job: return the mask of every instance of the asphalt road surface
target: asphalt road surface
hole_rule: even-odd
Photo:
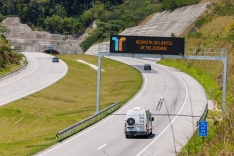
[[[204,111],[207,101],[203,87],[194,79],[187,75],[175,69],[156,64],[145,60],[131,58],[111,57],[114,59],[125,63],[131,65],[141,71],[144,79],[144,83],[141,89],[131,100],[118,110],[103,120],[97,123],[77,134],[35,155],[38,156],[117,156],[129,156],[148,155],[156,156],[175,155],[185,145],[196,129],[196,123]],[[153,134],[148,137],[150,138],[137,137],[125,138],[124,129],[125,115],[126,111],[137,106],[145,107],[152,110],[155,121],[153,121]],[[153,69],[145,71],[143,67],[145,63],[150,63]],[[164,98],[164,102],[159,108],[158,105],[160,98]]]
[[[27,66],[24,70],[17,74],[11,77],[4,80],[0,81],[0,106],[11,102],[31,94],[36,92],[42,89],[47,87],[52,84],[56,82],[60,79],[65,76],[68,70],[67,66],[61,59],[59,63],[55,62],[54,64],[52,61],[53,56],[49,55],[49,54],[33,52],[24,52],[23,54],[25,55],[28,61],[28,65]]]

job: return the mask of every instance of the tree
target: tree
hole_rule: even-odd
[[[1,22],[0,25],[0,34],[7,34],[11,31],[5,27]]]

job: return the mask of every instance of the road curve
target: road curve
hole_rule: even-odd
[[[144,79],[144,83],[141,89],[131,100],[118,110],[103,120],[97,123],[77,134],[35,155],[40,156],[65,156],[63,155],[75,156],[79,155],[84,156],[119,156],[154,155],[175,155],[187,142],[192,135],[196,128],[196,122],[202,114],[207,103],[207,101],[203,87],[194,79],[187,75],[175,69],[149,62],[144,60],[129,58],[111,57],[114,59],[125,63],[131,65],[141,71]],[[133,138],[126,139],[124,133],[124,119],[126,111],[136,106],[140,106],[151,109],[155,120],[153,123],[153,134],[147,138],[131,137]],[[165,101],[160,109],[156,111],[157,103],[162,96],[165,100]],[[146,63],[150,63],[152,67],[152,71],[144,71],[142,66]],[[175,104],[173,101],[176,99]]]
[[[28,65],[27,66],[24,70],[17,74],[11,77],[4,80],[0,81],[0,106],[11,102],[31,94],[36,92],[44,88],[45,88],[54,83],[66,75],[68,68],[66,64],[61,59],[59,63],[52,63],[52,60],[53,56],[44,53],[30,52],[23,52],[23,53],[26,57],[28,61]]]

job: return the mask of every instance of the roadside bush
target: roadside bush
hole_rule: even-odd
[[[202,37],[202,33],[200,32],[191,32],[188,34],[188,38],[196,38],[201,39]]]
[[[215,135],[211,135],[213,136],[208,138],[210,138],[208,142],[205,143],[204,150],[202,153],[202,155],[208,155],[208,154],[205,154],[205,151],[209,151],[209,154],[210,155],[215,155],[213,156],[220,155],[233,155],[234,153],[234,134],[233,125],[232,125],[234,121],[234,115],[233,113],[234,109],[230,107],[227,107],[226,110],[227,110],[225,118],[224,118],[221,123],[219,120],[214,120],[214,126],[212,126],[212,130],[214,131]]]
[[[81,44],[81,47],[83,47],[83,51],[85,51],[94,44],[97,43],[99,43],[107,40],[108,38],[109,40],[109,35],[115,35],[122,31],[124,27],[125,27],[123,22],[121,21],[123,20],[110,20],[110,21],[106,23],[107,22],[98,21],[96,22],[97,26],[97,28],[92,31]]]
[[[204,24],[208,23],[213,19],[211,17],[207,16],[203,17],[202,17],[195,22],[196,27],[201,28]]]
[[[214,3],[214,6],[213,13],[217,15],[224,16],[232,16],[234,13],[234,5],[233,1],[227,0],[223,0],[221,3],[221,4]]]
[[[226,39],[229,41],[234,41],[234,32],[233,32],[229,34]]]
[[[196,4],[200,2],[200,0],[165,0],[161,3],[163,4],[160,6],[160,11],[170,10],[172,11],[176,9],[177,8],[179,8],[185,6]]]

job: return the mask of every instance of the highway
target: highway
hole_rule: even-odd
[[[26,57],[28,61],[28,65],[27,66],[24,70],[17,74],[11,77],[4,80],[0,81],[0,106],[11,102],[29,95],[49,86],[50,85],[56,82],[65,76],[68,70],[67,66],[61,59],[59,63],[52,63],[52,60],[53,56],[44,53],[32,52],[23,52],[23,53]]]
[[[136,68],[141,72],[144,79],[144,83],[140,91],[130,100],[118,110],[106,118],[73,136],[47,149],[36,154],[36,156],[108,156],[137,156],[150,155],[155,156],[176,155],[187,142],[196,129],[196,123],[204,111],[207,101],[203,87],[194,79],[186,74],[175,69],[144,60],[131,58],[111,57],[114,59],[130,65]],[[137,106],[139,106],[151,109],[155,120],[153,123],[153,134],[148,137],[150,138],[137,137],[125,138],[124,129],[124,120],[126,111]],[[145,63],[150,63],[152,67],[152,70],[143,71],[143,67]],[[165,98],[163,103],[159,108],[158,105],[160,98]]]

